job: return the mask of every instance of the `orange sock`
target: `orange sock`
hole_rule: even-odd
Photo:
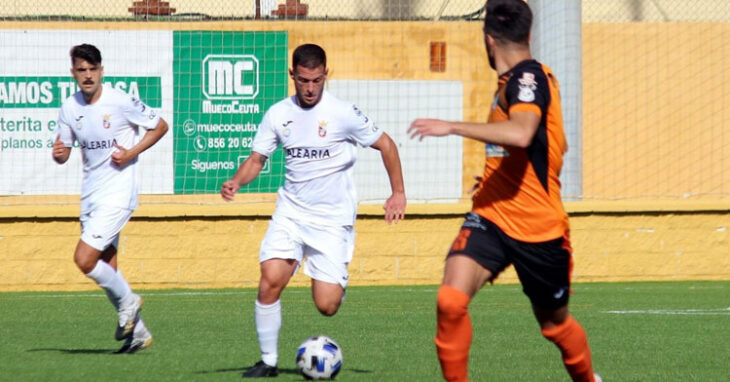
[[[467,308],[470,300],[469,296],[460,290],[443,284],[439,289],[437,300],[437,334],[435,340],[438,357],[440,361],[443,375],[447,381],[460,382],[468,381],[468,360],[469,350],[472,338],[472,328]]]
[[[594,375],[591,360],[591,356],[586,334],[581,325],[569,315],[566,320],[555,328],[542,330],[543,336],[555,344],[561,350],[564,365],[574,382],[594,382]]]

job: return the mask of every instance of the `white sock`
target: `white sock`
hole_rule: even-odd
[[[137,335],[146,330],[146,327],[141,317],[140,317],[135,327],[134,331],[134,335]]]
[[[124,278],[108,264],[106,262],[99,260],[92,271],[85,275],[94,280],[98,285],[104,289],[113,305],[118,307],[119,301],[128,296],[131,291],[129,286]]]
[[[255,320],[260,348],[263,362],[270,366],[276,366],[278,361],[278,337],[282,322],[281,305],[280,299],[269,305],[265,305],[256,300],[255,305]]]
[[[118,287],[123,291],[122,298],[121,296],[120,301],[131,296],[132,292],[130,287],[128,283],[124,277],[119,269],[116,270],[117,275],[117,279],[116,282],[118,283]]]

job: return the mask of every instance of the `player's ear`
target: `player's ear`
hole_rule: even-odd
[[[329,73],[329,68],[325,67],[324,74],[325,77],[327,77]]]
[[[289,74],[291,79],[294,80],[294,73],[292,69],[289,69]]]

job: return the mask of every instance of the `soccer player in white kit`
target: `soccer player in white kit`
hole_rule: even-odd
[[[390,181],[392,195],[384,203],[385,219],[389,224],[404,218],[406,200],[398,150],[391,138],[353,104],[336,98],[323,89],[328,74],[325,51],[315,44],[304,44],[295,49],[290,74],[295,86],[296,94],[273,105],[265,114],[253,142],[251,154],[241,165],[235,175],[221,185],[221,196],[228,201],[232,200],[240,187],[249,183],[257,177],[267,160],[280,144],[285,152],[286,183],[279,189],[276,208],[260,248],[261,275],[255,309],[255,320],[262,359],[243,374],[243,378],[258,377],[272,377],[278,375],[278,337],[281,326],[281,293],[305,256],[304,273],[311,278],[312,297],[317,308],[324,316],[333,316],[340,307],[349,278],[347,268],[354,251],[354,223],[357,211],[357,199],[354,185],[353,170],[357,145],[379,150]]]
[[[59,114],[57,135],[52,150],[53,159],[61,165],[68,160],[74,141],[81,147],[83,162],[83,178],[81,196],[81,237],[74,252],[74,261],[80,270],[104,289],[110,301],[117,310],[119,323],[114,338],[125,341],[118,353],[133,353],[152,344],[152,336],[139,315],[143,299],[133,292],[117,267],[117,253],[119,234],[137,206],[138,180],[137,167],[138,155],[156,143],[168,131],[168,125],[155,111],[141,101],[121,91],[102,84],[103,70],[101,53],[95,46],[87,44],[72,47],[70,54],[72,66],[71,73],[81,90],[64,101]],[[147,131],[139,140],[139,126]]]

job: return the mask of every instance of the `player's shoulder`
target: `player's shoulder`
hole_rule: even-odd
[[[269,107],[268,112],[272,113],[276,113],[285,112],[290,110],[294,108],[295,104],[294,99],[295,96],[289,96],[289,97],[279,100]]]
[[[550,69],[538,61],[531,59],[529,60],[523,61],[514,66],[511,70],[510,82],[517,82],[522,85],[530,85],[531,82],[543,82],[547,80],[546,72],[550,71]]]
[[[107,100],[111,103],[122,105],[132,105],[142,101],[134,97],[134,96],[112,86],[104,85],[102,96],[106,96]]]
[[[279,120],[286,119],[290,119],[295,109],[295,104],[291,96],[278,101],[270,106],[265,112],[264,119],[272,123],[275,123]]]
[[[327,91],[324,91],[321,102],[323,102],[328,105],[331,109],[338,110],[349,110],[355,107],[354,103],[348,100],[343,99]]]
[[[61,102],[61,110],[69,110],[77,108],[82,106],[86,103],[83,100],[83,94],[81,91],[77,91],[70,96],[65,99]]]
[[[335,119],[352,120],[352,118],[361,117],[363,113],[354,102],[341,98],[329,92],[325,92],[322,97],[322,101],[324,108],[331,117]]]

